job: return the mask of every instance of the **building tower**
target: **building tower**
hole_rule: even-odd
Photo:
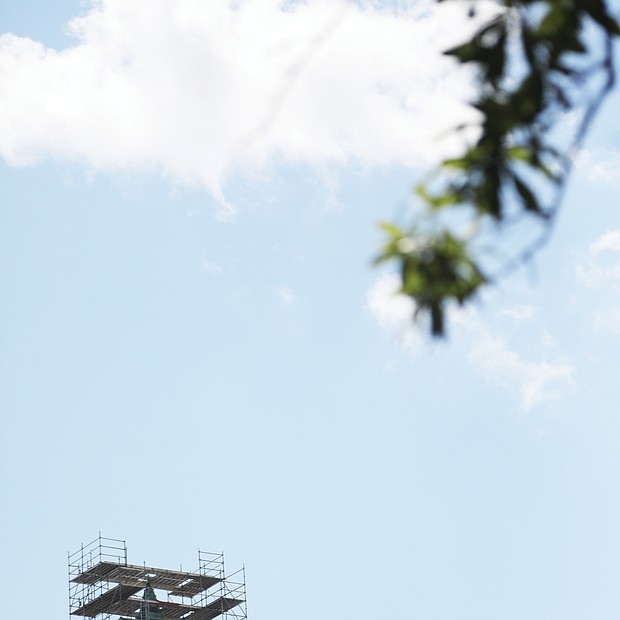
[[[225,575],[223,554],[198,551],[198,569],[194,572],[188,572],[128,564],[127,547],[124,541],[100,537],[69,555],[69,599],[70,615],[101,620],[212,620],[221,616],[221,620],[247,620],[247,611],[245,597],[245,572],[243,568],[229,576]]]

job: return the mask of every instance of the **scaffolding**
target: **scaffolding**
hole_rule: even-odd
[[[126,541],[100,537],[68,555],[69,593],[69,617],[78,616],[103,620],[212,620],[221,616],[223,620],[246,620],[245,568],[225,576],[223,553],[198,551],[198,569],[194,572],[188,572],[128,564]]]

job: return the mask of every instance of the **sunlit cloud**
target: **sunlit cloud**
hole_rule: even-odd
[[[607,231],[591,245],[591,251],[594,255],[607,250],[618,252],[620,252],[620,230],[614,231]]]
[[[287,286],[280,286],[275,289],[276,294],[282,303],[286,305],[291,305],[297,302],[298,298],[296,294],[293,289]]]
[[[235,211],[223,191],[232,174],[255,171],[281,162],[322,167],[355,163],[363,166],[426,165],[463,148],[463,137],[439,140],[440,134],[475,115],[465,103],[474,89],[468,74],[440,51],[465,38],[475,25],[465,17],[468,3],[411,2],[397,10],[343,0],[311,0],[295,3],[272,0],[209,0],[102,0],[67,27],[76,44],[59,52],[33,40],[8,34],[0,36],[0,154],[10,165],[27,166],[48,159],[83,164],[87,170],[159,173],[179,183],[207,188],[230,215]]]
[[[523,355],[504,338],[493,333],[493,329],[483,321],[475,309],[464,310],[454,309],[449,313],[449,322],[466,343],[468,362],[491,382],[517,392],[519,409],[529,411],[557,400],[567,393],[574,384],[575,366],[568,360],[549,350],[538,354],[538,359]],[[391,335],[400,346],[413,353],[419,353],[425,345],[424,334],[428,332],[428,324],[422,325],[412,322],[415,306],[411,299],[399,293],[400,279],[395,273],[379,277],[367,292],[367,308],[376,319],[380,327]],[[523,305],[501,311],[500,315],[506,316],[520,323],[535,317],[535,307]],[[536,326],[541,343],[551,346],[551,338],[547,331]]]
[[[600,332],[609,333],[615,336],[620,336],[620,304],[604,303],[605,304],[600,304],[595,314],[595,327]]]
[[[505,308],[499,311],[499,315],[507,317],[515,321],[519,322],[528,320],[533,318],[536,314],[536,310],[533,306],[529,305],[517,305],[510,308]]]
[[[576,265],[576,277],[581,284],[587,287],[596,287],[601,285],[620,284],[620,229],[606,232],[590,245],[588,252]]]
[[[376,319],[380,327],[388,333],[403,347],[412,353],[418,353],[424,345],[421,327],[413,322],[416,307],[412,299],[404,295],[398,293],[401,286],[400,278],[395,274],[385,274],[376,280],[372,287],[367,291],[367,308]]]
[[[579,154],[575,162],[577,171],[589,181],[595,183],[614,186],[620,185],[620,150],[614,149],[597,149],[595,150],[583,149]]]
[[[515,350],[511,349],[508,343],[504,338],[494,335],[478,318],[478,324],[472,331],[472,341],[468,359],[491,380],[500,385],[516,387],[519,392],[520,402],[519,407],[524,411],[529,411],[537,407],[560,399],[572,387],[576,368],[568,360],[560,358],[549,360],[527,360]]]
[[[620,230],[608,230],[592,242],[586,252],[582,254],[575,267],[575,275],[578,283],[582,285],[588,292],[589,298],[596,304],[593,313],[593,325],[598,332],[616,336],[620,336],[620,305],[618,301],[620,297]]]
[[[203,258],[202,263],[202,267],[209,275],[219,277],[222,273],[222,268],[217,264],[211,261],[206,258]]]

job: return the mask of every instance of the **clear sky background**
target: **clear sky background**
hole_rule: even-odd
[[[616,620],[620,612],[620,218],[618,208],[620,181],[620,91],[610,97],[582,153],[551,243],[529,268],[512,275],[468,313],[454,313],[448,340],[435,344],[408,322],[409,305],[392,295],[393,275],[370,266],[381,239],[376,222],[405,214],[413,186],[428,165],[457,145],[435,140],[440,130],[469,114],[461,103],[472,90],[467,76],[439,58],[437,50],[464,35],[464,21],[453,8],[440,15],[418,3],[359,3],[313,0],[304,3],[173,0],[80,2],[73,0],[1,0],[0,67],[0,336],[2,616],[14,620],[68,616],[66,554],[101,534],[127,540],[130,563],[197,569],[196,548],[225,552],[229,570],[246,565],[249,615],[252,620],[396,617],[429,620]]]

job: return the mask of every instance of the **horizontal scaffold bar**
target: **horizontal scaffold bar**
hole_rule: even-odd
[[[144,587],[149,580],[153,588],[167,591],[176,596],[191,597],[210,588],[221,581],[220,577],[208,575],[150,567],[119,564],[111,562],[101,562],[74,577],[71,581],[82,584],[93,584],[104,581],[127,586]]]

